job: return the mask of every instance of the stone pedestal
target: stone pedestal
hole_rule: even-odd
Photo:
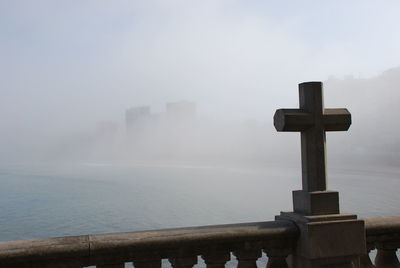
[[[342,267],[349,267],[359,268],[359,257],[366,253],[366,249],[364,221],[358,220],[356,215],[350,214],[337,214],[310,216],[303,215],[292,212],[281,212],[281,215],[277,216],[276,219],[287,220],[293,221],[298,227],[300,231],[300,236],[294,254],[291,256],[289,261],[291,268]]]
[[[336,191],[318,191],[310,192],[302,190],[293,191],[293,204],[294,212],[305,215],[320,215],[335,214],[339,214],[339,193]]]

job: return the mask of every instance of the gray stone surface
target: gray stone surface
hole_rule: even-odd
[[[107,265],[133,261],[141,267],[159,267],[161,258],[177,257],[188,254],[208,255],[210,263],[223,267],[223,262],[230,257],[227,252],[242,250],[263,250],[267,255],[273,258],[272,262],[268,264],[270,268],[279,267],[286,267],[284,260],[287,255],[292,254],[300,232],[293,221],[298,225],[309,225],[307,230],[312,230],[311,239],[321,230],[314,226],[335,221],[335,224],[339,224],[339,220],[355,220],[356,216],[352,214],[340,214],[309,216],[300,215],[292,212],[287,212],[278,217],[285,217],[292,220],[280,220],[273,222],[266,222],[196,227],[98,235],[87,235],[76,237],[51,238],[19,241],[0,242],[0,268],[54,268],[75,268],[92,265]],[[400,216],[394,217],[364,218],[367,241],[371,249],[377,248],[381,251],[379,263],[393,262],[393,248],[400,248]],[[299,255],[295,263],[299,267],[321,267],[329,264],[333,267],[344,267],[354,260],[355,256],[350,256],[338,258],[308,259]],[[354,244],[347,240],[324,242],[326,248],[335,245],[347,247]]]
[[[364,221],[359,219],[353,214],[338,214],[315,216],[306,216],[295,213],[288,213],[282,212],[280,216],[277,216],[277,219],[291,220],[296,223],[300,231],[300,236],[297,243],[296,248],[292,257],[292,268],[299,267],[322,267],[326,266],[339,267],[358,267],[360,257],[366,255],[366,243]]]
[[[302,180],[303,190],[309,192],[326,190],[325,152],[325,131],[344,131],[348,130],[351,124],[351,116],[347,109],[324,109],[323,102],[322,82],[308,82],[299,85],[300,109],[281,109],[277,110],[274,116],[274,124],[277,131],[297,131],[301,132],[302,169]]]
[[[360,267],[360,257],[367,255],[366,246],[364,221],[358,220],[356,215],[346,214],[340,214],[339,205],[339,194],[335,191],[327,191],[326,182],[325,131],[347,131],[351,124],[351,114],[345,109],[324,109],[322,82],[310,82],[299,84],[300,109],[283,109],[277,110],[274,116],[274,125],[278,131],[301,131],[302,184],[302,190],[293,192],[293,201],[294,213],[282,213],[276,219],[291,220],[296,224],[301,232],[294,252],[291,256],[291,267],[311,268],[318,267]]]
[[[335,214],[339,214],[339,193],[336,191],[319,191],[309,192],[302,190],[293,191],[293,207],[295,212],[306,215],[320,215]]]
[[[219,252],[223,258],[226,252],[247,252],[264,250],[268,252],[274,249],[284,250],[290,252],[293,247],[299,234],[296,225],[289,221],[264,222],[194,227],[147,231],[96,235],[28,240],[20,241],[0,242],[0,268],[24,267],[82,267],[92,265],[121,265],[122,263],[135,261],[153,265],[158,265],[160,259],[175,259],[180,261],[184,258]]]

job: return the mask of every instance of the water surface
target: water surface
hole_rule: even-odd
[[[2,166],[0,170],[0,241],[21,239],[128,231],[189,226],[245,222],[272,220],[281,211],[291,211],[291,191],[301,188],[301,173],[298,167],[266,167],[262,168],[178,165],[104,165],[88,163],[69,165],[14,165]],[[328,188],[340,191],[341,211],[357,213],[360,217],[386,215],[400,215],[400,198],[398,191],[400,184],[400,170],[384,168],[370,170],[354,169],[334,169],[329,171]]]

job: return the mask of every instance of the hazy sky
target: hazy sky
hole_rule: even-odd
[[[130,106],[150,104],[159,112],[167,101],[188,100],[197,101],[201,113],[208,115],[214,114],[236,118],[270,119],[275,108],[297,106],[297,84],[304,81],[327,79],[331,75],[338,76],[372,77],[389,68],[399,66],[400,60],[400,1],[255,1],[251,0],[153,1],[122,1],[82,0],[76,1],[0,0],[0,126],[3,144],[29,136],[34,137],[49,131],[62,132],[74,127],[93,124],[100,120],[123,120],[124,110]]]

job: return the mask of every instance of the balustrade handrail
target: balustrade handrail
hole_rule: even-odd
[[[392,250],[397,250],[397,248],[400,248],[400,216],[383,216],[385,217],[366,218],[364,219],[366,231],[366,238],[368,252],[373,249]]]
[[[380,216],[382,217],[377,217],[365,218],[363,219],[365,223],[366,233],[367,237],[369,236],[384,235],[386,234],[391,235],[400,235],[400,216]]]
[[[385,217],[366,218],[364,219],[366,232],[366,246],[368,254],[371,250],[377,249],[376,257],[374,261],[375,267],[381,268],[393,267],[400,268],[400,264],[396,254],[397,249],[400,248],[400,216],[383,216]],[[361,258],[361,261],[364,265],[364,267],[373,267],[372,262],[367,254]]]
[[[264,250],[270,258],[278,256],[285,258],[294,248],[300,231],[293,222],[282,220],[276,221],[206,226],[131,232],[75,236],[52,238],[0,242],[0,267],[81,267],[93,265],[100,267],[123,267],[108,264],[118,264],[128,262],[159,261],[166,258],[170,260],[195,256],[208,256],[216,253],[225,254],[232,252],[240,259],[244,252],[259,251]],[[380,250],[395,250],[400,247],[400,215],[390,217],[383,217],[365,218],[366,239],[369,250],[376,248]],[[256,260],[258,255],[254,255]]]
[[[298,229],[291,221],[278,221],[219,225],[146,231],[77,236],[0,242],[0,266],[12,263],[49,262],[53,260],[70,262],[72,260],[80,264],[75,267],[113,263],[129,262],[139,259],[151,259],[176,258],[200,255],[218,251],[233,252],[237,250],[272,249],[289,250],[294,246],[298,233]]]

